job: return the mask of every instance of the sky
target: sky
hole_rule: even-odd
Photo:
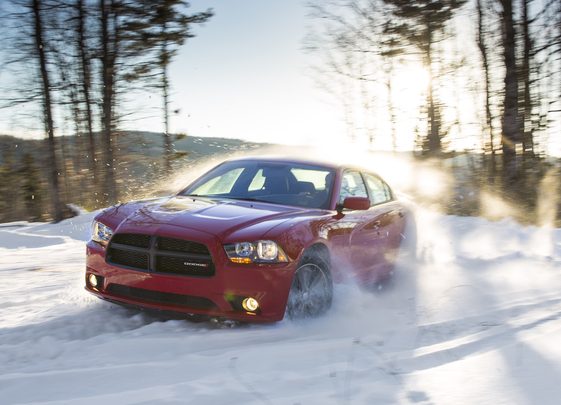
[[[306,9],[303,0],[274,1],[270,0],[193,0],[191,4],[191,12],[212,8],[216,15],[203,26],[195,28],[196,37],[189,40],[179,53],[170,70],[173,89],[172,110],[179,109],[179,114],[173,116],[171,122],[171,132],[183,132],[195,136],[212,136],[245,139],[255,141],[282,143],[307,143],[325,139],[340,138],[345,131],[338,103],[315,83],[310,67],[312,57],[302,50],[306,27],[311,22],[306,16]],[[162,131],[161,120],[158,116],[137,121],[134,125],[140,129]]]
[[[212,7],[215,14],[206,24],[194,28],[195,38],[189,39],[179,52],[170,69],[172,92],[171,110],[180,111],[171,118],[171,132],[191,135],[236,138],[254,141],[282,143],[311,143],[328,138],[340,138],[345,129],[337,101],[317,86],[310,69],[312,57],[303,51],[303,41],[309,21],[304,0],[192,0],[190,12],[202,11]],[[161,113],[157,109],[161,104],[160,94],[148,91],[133,95],[135,102],[128,107],[138,112],[121,124],[123,129],[163,132]],[[28,105],[7,111],[0,111],[0,132],[18,136],[39,138],[44,136],[41,126],[40,114]],[[58,135],[73,131],[58,120]],[[0,81],[5,83],[14,79],[0,70]]]

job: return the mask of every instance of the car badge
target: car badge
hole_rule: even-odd
[[[204,263],[187,262],[183,262],[183,265],[186,266],[206,267],[208,267],[208,264]]]

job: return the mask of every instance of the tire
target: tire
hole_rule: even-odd
[[[331,306],[333,294],[333,289],[331,277],[327,265],[322,261],[318,259],[305,259],[295,272],[289,293],[286,310],[287,316],[291,319],[300,319],[317,317],[325,313]]]

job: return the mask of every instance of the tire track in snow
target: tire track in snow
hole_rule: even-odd
[[[561,320],[561,299],[550,300],[549,305],[545,303],[524,305],[511,308],[518,311],[525,306],[528,310],[514,317],[502,319],[501,323],[485,325],[483,331],[473,333],[469,332],[470,328],[466,330],[467,334],[453,339],[423,346],[413,346],[404,351],[388,352],[381,350],[372,343],[361,343],[360,347],[366,352],[382,360],[382,364],[375,368],[389,370],[388,374],[407,374],[417,371],[433,368],[474,355],[493,350],[499,350],[501,341],[505,345],[515,344],[517,340],[516,335],[521,332],[552,324],[553,330],[561,328],[551,322]],[[447,323],[439,323],[431,326],[441,327]],[[431,325],[423,325],[424,330],[429,330]],[[557,304],[552,306],[550,302],[554,302]],[[501,310],[508,311],[509,307]]]

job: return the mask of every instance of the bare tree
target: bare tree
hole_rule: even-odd
[[[390,143],[393,149],[397,148],[396,117],[392,85],[393,73],[400,51],[395,36],[391,30],[393,26],[388,19],[388,13],[381,0],[349,0],[324,3],[319,1],[311,3],[309,7],[311,17],[321,22],[316,32],[311,32],[306,40],[306,49],[320,56],[322,63],[314,67],[317,72],[316,79],[324,89],[331,93],[342,105],[349,139],[354,140],[362,133],[372,146],[384,138],[377,134],[378,123],[385,118],[390,122]],[[380,114],[378,109],[373,106],[383,105],[382,100],[388,107],[388,115]],[[361,128],[359,121],[364,122]],[[383,118],[376,117],[377,113]],[[357,100],[362,101],[359,106]]]

